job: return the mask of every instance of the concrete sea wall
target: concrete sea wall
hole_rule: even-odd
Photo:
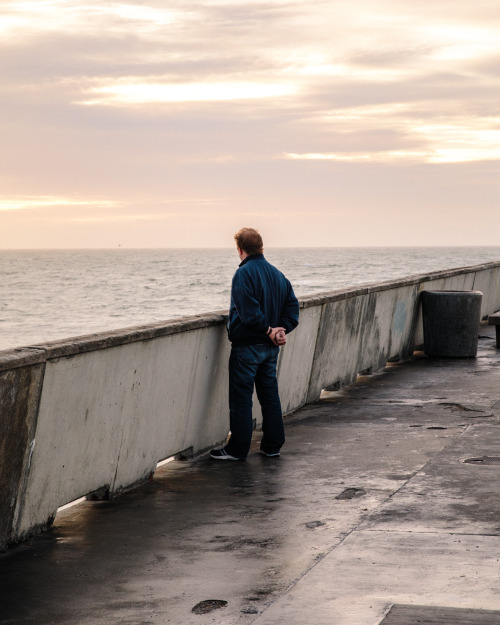
[[[82,496],[97,493],[101,496],[114,495],[150,477],[159,461],[177,454],[197,454],[224,440],[228,431],[227,368],[230,346],[226,337],[224,311],[107,333],[103,333],[0,352],[0,549],[49,526],[59,507]],[[284,413],[290,412],[320,397],[322,389],[336,389],[354,382],[359,373],[381,370],[388,360],[409,358],[423,339],[420,299],[422,290],[478,290],[483,293],[482,317],[500,309],[500,262],[496,262],[308,296],[301,299],[300,323],[281,352],[278,375]],[[255,416],[258,426],[262,417],[256,405]]]

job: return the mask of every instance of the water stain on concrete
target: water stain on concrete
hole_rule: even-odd
[[[335,499],[340,500],[349,500],[360,497],[366,494],[365,489],[361,488],[346,488],[340,494],[335,497]]]
[[[216,547],[214,551],[223,552],[228,552],[239,551],[246,548],[255,548],[267,550],[268,549],[274,549],[278,547],[279,543],[275,538],[271,537],[260,539],[239,537],[223,536],[216,536],[208,542],[218,544],[221,546]]]
[[[195,614],[206,614],[221,608],[226,607],[228,602],[224,600],[217,600],[212,599],[206,600],[200,602],[193,607],[191,611]]]
[[[305,523],[305,526],[309,529],[315,529],[326,525],[326,523],[318,520],[314,521],[313,521]]]

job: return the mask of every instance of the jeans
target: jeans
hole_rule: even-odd
[[[278,452],[285,441],[284,428],[276,375],[276,367],[280,348],[270,343],[246,346],[232,346],[229,364],[229,400],[231,437],[225,448],[230,455],[243,459],[247,456],[250,448],[253,428],[252,411],[252,400],[254,385],[261,408],[263,417],[261,449],[267,453]]]

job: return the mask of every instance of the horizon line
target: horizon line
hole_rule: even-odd
[[[234,250],[234,246],[213,246],[209,247],[199,246],[190,247],[186,246],[146,247],[127,247],[119,245],[115,247],[71,247],[65,248],[61,247],[17,248],[0,248],[0,252],[11,252],[54,251],[133,251],[186,250]],[[288,249],[290,250],[305,249],[389,249],[420,249],[425,248],[429,249],[438,248],[500,248],[500,244],[452,244],[400,245],[337,245],[327,246],[323,245],[317,246],[306,245],[298,246],[274,246],[264,247],[264,254],[266,250]]]

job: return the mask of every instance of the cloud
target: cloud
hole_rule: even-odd
[[[60,220],[67,223],[80,224],[97,224],[120,223],[147,221],[160,221],[177,218],[181,216],[181,213],[164,214],[145,214],[141,213],[139,214],[131,215],[127,214],[107,215],[76,217],[70,217]]]
[[[176,22],[182,13],[162,7],[146,6],[139,4],[123,2],[111,2],[104,4],[96,2],[69,3],[65,0],[37,0],[35,1],[5,2],[2,7],[3,19],[1,23],[0,30],[4,36],[9,37],[37,36],[49,33],[78,33],[91,29],[99,31],[121,29],[135,24],[147,29],[148,25],[157,29]]]
[[[117,206],[119,203],[115,201],[92,199],[77,199],[53,196],[22,196],[18,197],[6,197],[0,198],[0,211],[9,211],[59,207],[68,208],[76,207],[95,208],[105,208]]]
[[[211,102],[256,99],[291,95],[298,90],[294,85],[286,84],[239,82],[220,82],[164,84],[158,83],[145,83],[119,80],[119,83],[90,89],[90,94],[95,96],[94,99],[84,100],[80,104],[93,105],[127,105],[154,103],[185,102]]]
[[[414,187],[440,196],[434,207],[467,200],[476,211],[479,196],[484,208],[496,205],[500,182],[492,175],[484,185],[484,173],[500,159],[500,118],[498,114],[498,47],[500,20],[497,3],[489,0],[474,5],[461,0],[401,2],[394,0],[361,0],[355,3],[293,0],[204,0],[86,1],[47,0],[9,1],[0,6],[0,87],[2,91],[0,207],[5,222],[50,219],[94,232],[104,226],[129,228],[131,241],[139,229],[156,228],[167,213],[174,214],[188,241],[191,227],[177,215],[204,211],[209,220],[231,208],[236,216],[245,211],[284,215],[309,211],[372,210],[372,205],[401,207],[406,191],[397,187],[404,170]],[[441,195],[440,178],[449,167],[466,174],[471,194]]]
[[[500,159],[500,116],[489,116],[470,113],[465,115],[460,105],[448,106],[448,115],[436,117],[435,110],[440,104],[436,101],[415,104],[401,103],[390,105],[369,105],[330,110],[316,123],[323,128],[328,125],[337,130],[337,138],[333,134],[331,143],[337,145],[337,151],[287,152],[284,157],[296,160],[331,160],[357,162],[389,162],[408,161],[434,163],[479,161]],[[380,128],[377,133],[372,132],[376,125]],[[386,149],[389,142],[393,145],[392,149]]]

